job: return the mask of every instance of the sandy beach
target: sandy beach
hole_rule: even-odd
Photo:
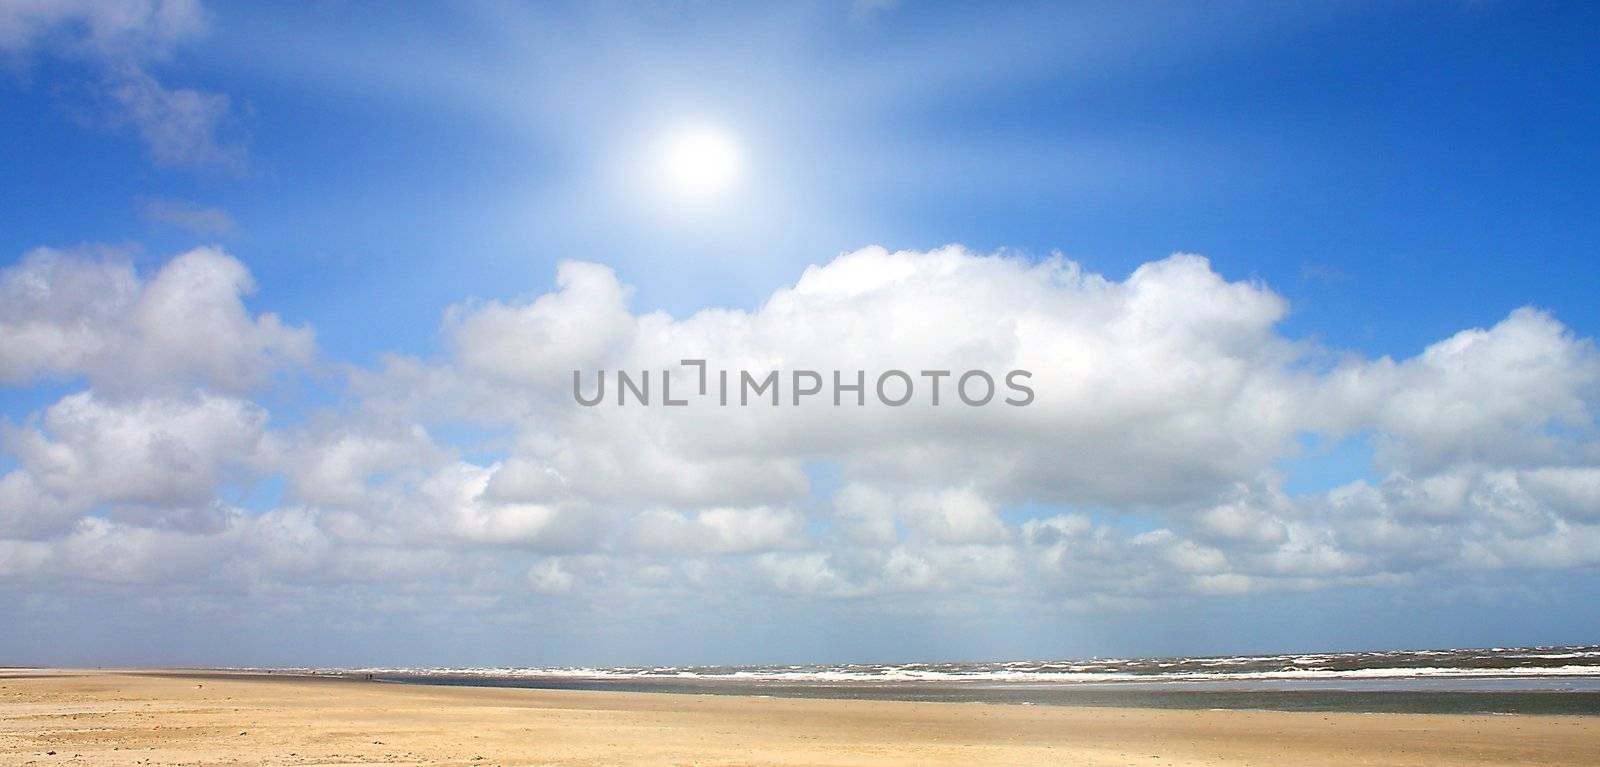
[[[331,679],[205,673],[0,670],[0,763],[11,765],[419,764],[424,765],[1028,765],[1586,765],[1600,763],[1600,717],[1476,716],[1199,711],[884,702],[414,686]]]

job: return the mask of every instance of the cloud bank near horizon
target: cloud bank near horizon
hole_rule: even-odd
[[[1506,571],[1590,569],[1600,561],[1600,443],[1594,435],[1600,352],[1547,313],[1522,307],[1491,327],[1465,329],[1406,359],[1372,358],[1283,336],[1276,328],[1290,307],[1265,284],[1224,279],[1204,257],[1181,254],[1143,265],[1122,281],[1087,272],[1068,259],[976,254],[954,245],[925,253],[868,247],[810,268],[751,311],[711,308],[680,318],[631,310],[629,288],[601,263],[564,263],[552,291],[518,300],[462,302],[444,311],[434,356],[390,355],[368,368],[320,356],[311,329],[247,308],[253,280],[242,262],[215,247],[191,250],[142,275],[114,252],[38,250],[0,272],[0,381],[13,388],[61,387],[67,392],[0,432],[0,587],[34,607],[125,590],[177,612],[316,610],[357,601],[384,613],[459,611],[484,618],[564,604],[645,610],[668,599],[858,601],[929,614],[999,602],[1051,609],[1144,609],[1187,598],[1347,587],[1426,588]],[[673,370],[687,357],[734,369],[1030,369],[1038,399],[1026,408],[836,407],[820,396],[798,407],[581,408],[571,399],[571,370]],[[1365,470],[1327,487],[1293,491],[1295,457],[1338,442],[1371,446]]]

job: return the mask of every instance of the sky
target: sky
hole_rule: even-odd
[[[1600,9],[1585,3],[699,3],[234,4],[177,0],[0,0],[0,615],[0,665],[600,665],[1030,658],[1596,642],[1600,591],[1600,307]],[[1029,370],[1035,398],[1028,406],[834,406],[826,397],[773,407],[577,405],[572,371],[674,370],[674,387],[692,378],[683,358],[734,371]]]

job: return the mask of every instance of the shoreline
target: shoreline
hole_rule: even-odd
[[[287,765],[339,763],[446,765],[531,764],[675,764],[780,765],[994,764],[1331,765],[1350,764],[1570,765],[1600,763],[1600,718],[1580,716],[1378,714],[966,704],[608,691],[604,696],[583,691],[377,683],[327,677],[182,669],[96,670],[0,670],[0,762],[11,764],[219,764],[235,761]]]
[[[1414,680],[1398,687],[1394,680],[1324,680],[1271,683],[1168,680],[1101,682],[1055,682],[972,680],[948,681],[913,680],[834,682],[752,680],[727,677],[648,677],[504,675],[446,672],[386,673],[382,671],[320,669],[206,668],[136,669],[95,669],[94,671],[169,674],[226,675],[358,681],[426,687],[502,689],[833,700],[1179,710],[1275,711],[1325,713],[1411,713],[1554,716],[1600,716],[1600,680],[1590,677],[1546,680],[1553,686],[1526,687],[1527,677]]]
[[[124,674],[190,679],[220,678],[348,682],[446,689],[501,689],[549,692],[704,696],[740,698],[888,702],[958,705],[979,704],[1103,709],[1368,714],[1424,714],[1506,716],[1571,716],[1600,718],[1600,680],[1592,678],[1551,679],[1576,682],[1572,686],[1526,687],[1526,677],[1434,680],[1411,680],[1420,684],[1393,686],[1393,680],[1323,680],[1265,685],[1259,682],[1186,681],[1053,682],[972,680],[951,681],[899,680],[872,683],[860,681],[827,683],[710,677],[699,678],[649,677],[499,675],[475,673],[388,673],[362,670],[170,667],[74,668],[0,667],[0,680],[11,670],[25,675]],[[1506,687],[1483,686],[1496,681],[1507,682]]]
[[[1390,683],[1337,682],[1274,684],[1177,681],[1073,682],[916,681],[827,683],[754,681],[727,679],[621,679],[601,677],[518,677],[378,674],[373,681],[428,686],[619,692],[936,703],[1190,710],[1205,709],[1363,713],[1409,713],[1600,716],[1600,690],[1590,678],[1574,689],[1512,687],[1501,689],[1481,684],[1464,688],[1448,684],[1398,687]]]

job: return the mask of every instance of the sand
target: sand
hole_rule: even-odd
[[[412,686],[346,680],[163,672],[40,671],[0,670],[0,765],[424,764],[429,765],[1086,765],[1600,765],[1600,717],[1486,716],[1199,711],[886,702]]]

